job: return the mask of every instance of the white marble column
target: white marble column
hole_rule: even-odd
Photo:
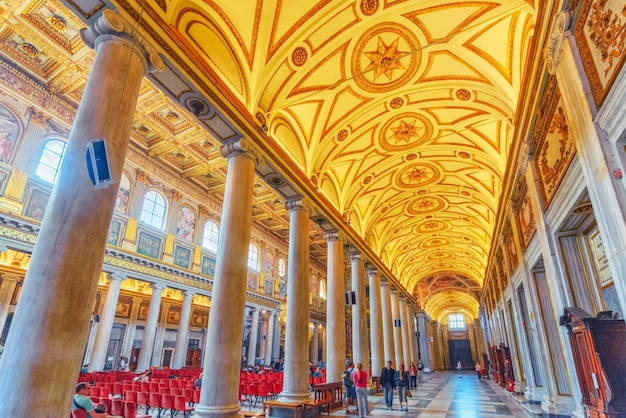
[[[385,365],[384,356],[383,331],[382,329],[383,323],[382,317],[381,286],[380,278],[376,269],[367,269],[369,283],[370,307],[370,341],[372,376],[380,376],[380,373]]]
[[[399,316],[401,321],[402,343],[403,362],[405,365],[406,370],[410,364],[410,354],[409,331],[409,326],[406,320],[406,300],[402,295],[399,299]]]
[[[8,273],[1,273],[2,281],[0,284],[0,334],[3,332],[6,322],[13,294],[19,281],[23,278],[19,275]]]
[[[360,253],[350,253],[352,272],[351,281],[352,289],[355,293],[356,299],[356,304],[352,308],[352,336],[353,358],[355,363],[362,363],[364,370],[369,370],[369,349],[368,344],[369,338],[367,324],[365,277],[364,264]]]
[[[415,339],[416,339],[415,328],[415,323],[414,316],[413,305],[407,302],[406,309],[406,323],[408,328],[409,346],[410,353],[409,354],[410,362],[417,364],[418,356],[416,348],[416,344]]]
[[[187,290],[182,292],[184,297],[181,310],[181,314],[175,344],[175,348],[171,368],[175,369],[179,369],[185,366],[186,362],[189,342],[189,324],[191,311],[192,301],[194,294],[193,292]]]
[[[322,325],[321,326],[321,335],[320,339],[321,343],[321,348],[320,353],[321,351],[321,356],[320,360],[324,363],[326,363],[326,348],[327,336],[326,327]]]
[[[309,282],[309,264],[310,260],[309,251],[309,207],[307,202],[301,200],[287,202],[286,207],[290,214],[290,227],[289,242],[286,321],[284,369],[284,386],[278,400],[286,402],[307,401],[311,397],[308,387],[308,376],[306,372],[308,366],[309,298],[310,287]]]
[[[125,330],[124,340],[121,351],[121,355],[127,357],[130,362],[133,347],[138,318],[139,310],[142,301],[142,297],[132,297],[132,305],[129,320]]]
[[[252,315],[251,324],[250,337],[248,342],[247,359],[247,366],[254,366],[256,361],[256,352],[258,336],[259,316],[259,310],[255,307],[251,307]]]
[[[157,53],[138,43],[132,34],[123,32],[132,25],[122,23],[121,18],[107,8],[92,26],[81,31],[81,36],[87,45],[96,49],[93,65],[76,114],[60,169],[38,235],[0,365],[0,401],[0,417],[64,417],[68,415],[87,336],[108,234],[129,141],[140,86],[144,75],[152,66],[163,67],[163,63]],[[112,187],[95,189],[87,174],[85,157],[88,144],[99,138],[105,138]],[[71,307],[72,320],[60,320],[66,317]]]
[[[421,359],[424,365],[424,372],[431,372],[430,349],[430,342],[429,329],[427,325],[425,316],[423,312],[418,314],[418,323],[420,351],[421,355]]]
[[[398,291],[394,290],[391,290],[391,307],[393,323],[394,346],[395,348],[395,369],[397,370],[400,364],[404,363],[403,343],[400,312]]]
[[[389,284],[386,280],[381,283],[382,318],[382,326],[384,345],[384,365],[388,361],[395,362],[396,357],[394,339],[394,324],[392,316],[391,299]],[[396,368],[398,364],[394,364],[393,367]]]
[[[120,293],[122,281],[124,280],[124,276],[117,274],[112,274],[108,276],[109,278],[109,285],[104,306],[99,317],[99,321],[94,346],[89,364],[89,371],[103,371],[106,361],[106,356],[108,349],[111,332],[115,317],[116,308]]]
[[[319,361],[319,324],[314,322],[313,321],[314,327],[313,332],[313,336],[311,362],[315,365],[317,365]]]
[[[265,316],[265,311],[261,311],[264,315],[261,319],[259,347],[259,352],[258,356],[260,363],[262,359],[264,364],[266,353],[266,347],[267,335],[268,325],[267,320]]]
[[[163,366],[162,362],[163,356],[163,351],[166,332],[167,326],[167,320],[169,316],[169,312],[171,308],[171,303],[161,303],[161,309],[160,320],[158,324],[154,340],[152,355],[151,357],[152,359],[150,366],[155,367],[159,367]]]
[[[326,346],[327,368],[327,382],[336,382],[341,380],[341,374],[345,370],[346,348],[345,305],[344,265],[343,242],[339,232],[326,232],[325,236],[327,243],[327,311],[326,315],[327,325],[327,342]]]
[[[268,311],[268,315],[267,319],[268,323],[265,344],[265,357],[264,359],[265,365],[269,366],[272,360],[274,332],[274,321],[275,323],[274,314],[270,311]]]
[[[145,371],[151,366],[155,339],[158,323],[161,302],[162,292],[165,286],[158,284],[154,284],[151,286],[153,290],[147,318],[144,329],[140,352],[138,358],[137,371]]]
[[[241,360],[242,340],[247,274],[247,263],[252,217],[252,201],[256,154],[245,139],[221,147],[221,154],[228,159],[228,165],[222,212],[214,281],[203,365],[205,370],[211,370],[211,374],[220,379],[205,379],[201,388],[200,402],[195,405],[195,416],[204,418],[215,417],[238,417],[240,408],[238,401],[238,385]]]

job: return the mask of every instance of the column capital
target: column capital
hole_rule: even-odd
[[[158,71],[162,71],[165,67],[163,60],[154,48],[150,46],[142,36],[138,34],[131,24],[124,19],[117,13],[109,9],[105,9],[100,17],[90,27],[81,29],[80,35],[84,43],[91,48],[97,49],[104,42],[113,41],[127,44],[135,50],[142,59],[144,66],[144,73]]]
[[[241,155],[253,161],[255,165],[264,166],[265,164],[265,160],[258,150],[253,147],[252,146],[249,141],[242,137],[240,140],[224,145],[220,147],[220,152],[222,156],[227,159],[239,155]]]
[[[391,287],[390,292],[393,295],[398,295],[398,290],[395,288]]]
[[[164,290],[167,286],[163,284],[159,283],[153,283],[149,286],[154,290],[152,291],[160,290]]]
[[[344,234],[340,231],[327,231],[329,232],[324,232],[324,237],[327,242],[334,241],[340,241],[344,243],[346,239],[345,234]]]
[[[111,281],[115,281],[113,280],[120,281],[120,282],[126,279],[127,278],[123,275],[119,273],[109,273],[107,276],[107,278]]]
[[[382,281],[381,279],[381,284],[380,282],[381,287],[385,288],[390,286],[388,282],[386,281]]]
[[[142,170],[138,169],[136,171],[136,180],[141,183],[146,184],[148,183],[149,175],[148,173]]]
[[[195,294],[195,292],[190,290],[183,290],[182,293],[184,297],[193,297]]]
[[[7,281],[18,282],[22,280],[25,277],[17,274],[4,272],[0,274],[0,275],[3,281]]]
[[[550,74],[555,74],[557,68],[559,64],[561,54],[566,35],[570,28],[572,21],[572,15],[570,11],[565,11],[556,15],[548,43],[544,54],[546,59],[547,69]]]
[[[285,203],[285,207],[289,212],[296,211],[306,211],[309,216],[312,216],[314,212],[312,206],[308,200],[302,198],[297,200],[290,200]]]
[[[203,205],[199,205],[198,210],[198,211],[201,216],[206,218],[207,217],[210,215],[209,209],[205,206]]]
[[[354,251],[349,253],[349,257],[351,261],[357,261],[361,260],[361,253],[359,252]]]
[[[378,270],[375,268],[371,267],[366,269],[368,276],[374,276],[378,274]]]
[[[171,191],[171,195],[174,202],[180,202],[183,196],[183,194],[179,191],[174,189],[174,190]]]

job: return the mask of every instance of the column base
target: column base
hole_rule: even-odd
[[[241,408],[240,408],[239,404],[234,404],[222,406],[215,406],[215,407],[197,404],[192,415],[192,418],[237,418],[241,417],[240,412]]]
[[[311,393],[307,391],[305,392],[290,392],[284,391],[280,393],[280,394],[276,402],[292,403],[296,402],[300,402],[304,403],[312,400]]]

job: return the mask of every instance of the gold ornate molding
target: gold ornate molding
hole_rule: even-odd
[[[547,44],[545,54],[547,69],[550,74],[554,74],[558,66],[566,34],[569,31],[572,21],[571,13],[567,11],[558,14],[555,18],[550,38]]]

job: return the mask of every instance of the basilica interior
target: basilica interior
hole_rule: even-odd
[[[388,359],[395,364],[423,362],[426,373],[455,369],[457,362],[472,370],[476,361],[491,369],[497,385],[538,416],[626,417],[625,351],[626,263],[626,105],[626,7],[621,0],[412,1],[400,0],[321,0],[296,3],[273,0],[3,0],[0,11],[0,417],[66,417],[80,370],[100,372],[116,369],[123,358],[131,370],[202,368],[222,378],[204,382],[193,417],[235,417],[240,413],[236,391],[241,367],[284,364],[285,387],[278,399],[288,403],[310,398],[306,363],[324,366],[326,382],[340,381],[347,361],[363,362],[375,378]]]

